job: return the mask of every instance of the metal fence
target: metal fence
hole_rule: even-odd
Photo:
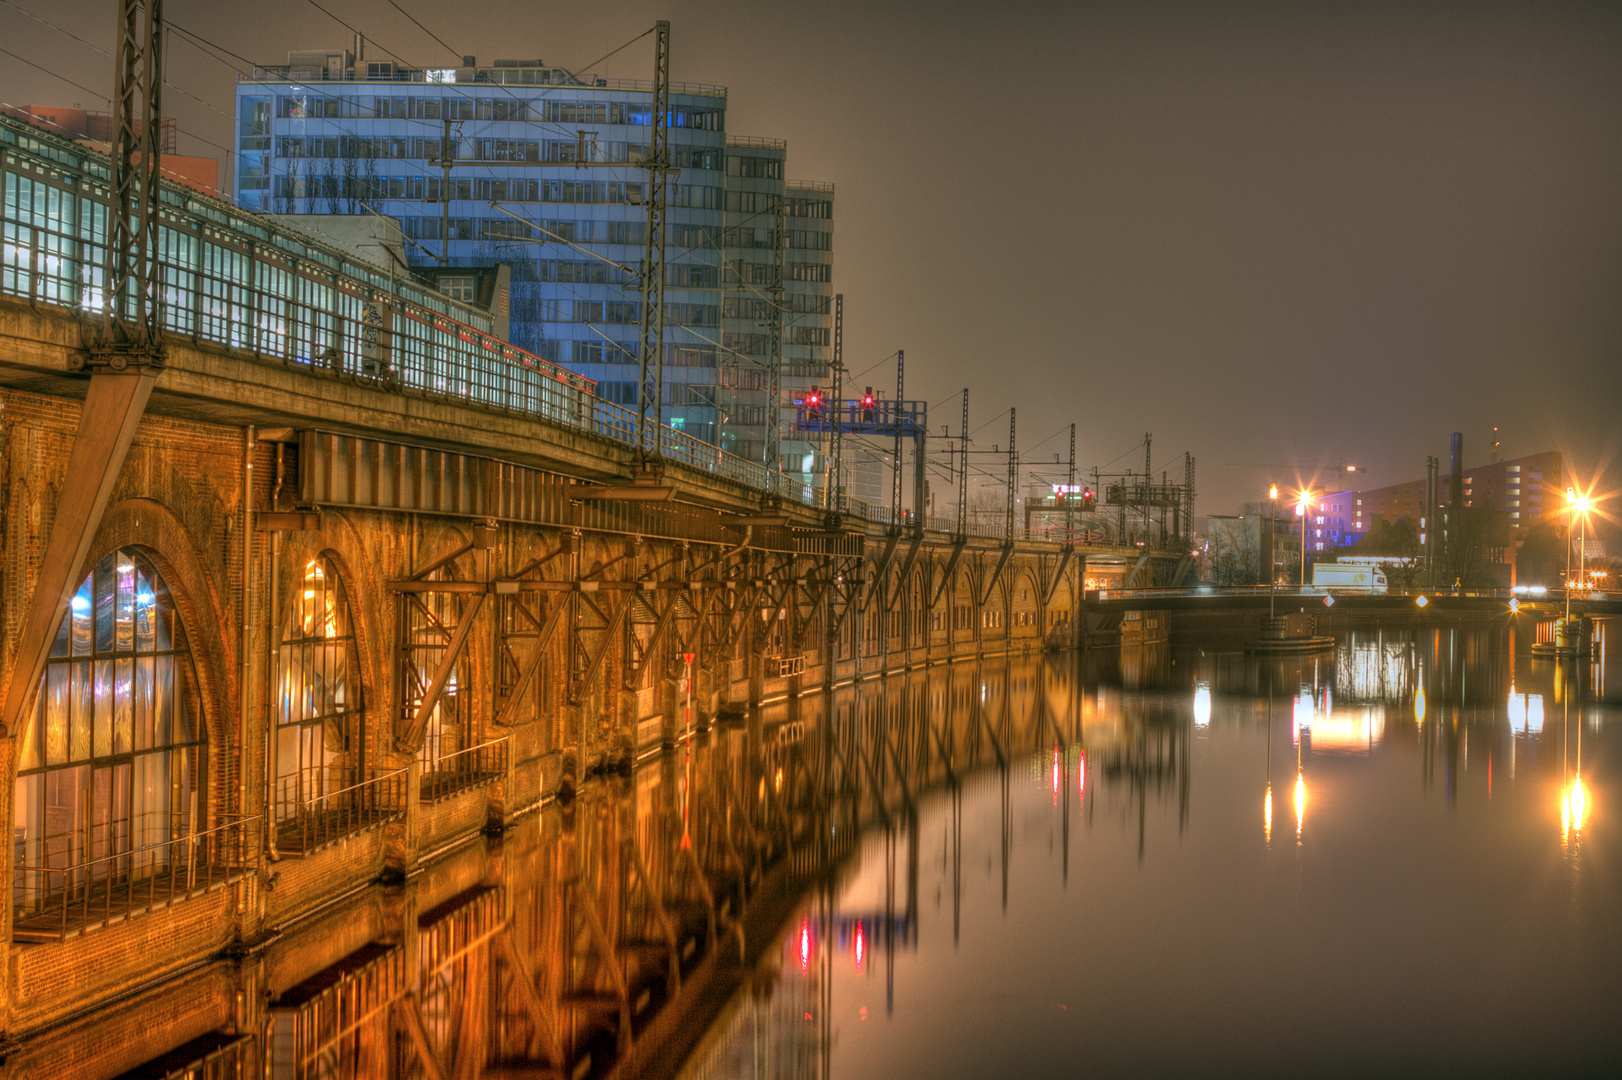
[[[69,865],[19,866],[15,869],[13,930],[16,940],[56,940],[73,931],[137,915],[220,885],[246,872],[248,828],[257,818],[235,820],[214,828],[161,843],[141,846]],[[90,848],[106,848],[105,841]]]
[[[424,763],[421,781],[421,799],[425,802],[433,802],[505,775],[509,737],[502,737],[446,754],[431,753]],[[435,749],[430,741],[429,750]]]
[[[407,769],[398,769],[334,790],[324,790],[320,782],[336,771],[317,768],[278,778],[277,820],[275,830],[277,849],[306,853],[366,829],[404,816],[407,802]]]

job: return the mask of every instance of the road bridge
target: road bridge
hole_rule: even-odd
[[[1531,642],[1553,642],[1555,625],[1565,612],[1564,594],[1494,589],[1472,590],[1398,590],[1383,594],[1330,593],[1309,587],[1197,587],[1189,588],[1103,589],[1084,594],[1079,630],[1089,646],[1125,645],[1178,639],[1189,645],[1220,647],[1259,637],[1269,612],[1295,617],[1303,612],[1321,632],[1380,625],[1497,621],[1511,625]],[[1587,592],[1571,601],[1572,614],[1596,617],[1622,615],[1622,597],[1614,593]]]
[[[365,882],[414,873],[441,853],[587,779],[673,744],[688,726],[905,670],[1073,647],[1079,598],[1089,577],[1124,584],[1172,583],[1187,570],[1186,553],[963,535],[888,520],[889,509],[853,503],[830,515],[819,491],[662,427],[651,459],[638,450],[635,412],[596,397],[589,382],[494,337],[488,314],[187,189],[160,190],[163,357],[144,408],[87,393],[86,346],[101,299],[110,167],[98,154],[0,119],[4,239],[0,260],[0,630],[13,843],[0,858],[14,894],[0,921],[13,961],[0,970],[0,1029],[14,1036],[55,1025],[144,978],[257,942]]]

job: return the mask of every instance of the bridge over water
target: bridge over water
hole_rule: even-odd
[[[430,872],[449,851],[597,774],[659,751],[696,724],[911,669],[1074,647],[1084,583],[1169,584],[1187,570],[1186,554],[971,534],[839,499],[664,428],[651,466],[636,445],[634,412],[596,397],[589,382],[494,338],[487,314],[260,219],[176,187],[161,191],[163,364],[144,409],[131,396],[86,395],[87,310],[102,306],[110,176],[105,158],[0,118],[4,242],[0,250],[0,645],[14,842],[2,858],[14,895],[0,922],[11,960],[0,972],[0,1031],[23,1042],[173,972],[234,950],[258,950],[366,883]],[[247,1024],[237,1002],[274,998],[312,973],[293,961],[238,984],[240,972],[198,991],[195,1034]],[[335,944],[365,945],[365,931],[344,929]],[[126,456],[108,449],[129,433]]]

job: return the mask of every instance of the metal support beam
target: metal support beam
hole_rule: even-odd
[[[163,33],[162,0],[144,0],[146,23],[140,23],[141,0],[121,0],[118,53],[115,59],[115,101],[117,126],[112,147],[113,197],[110,217],[106,298],[108,308],[91,349],[91,365],[115,369],[161,363],[162,328],[157,281],[159,212],[158,197],[162,144],[161,131],[162,47]]]
[[[469,640],[476,617],[482,608],[485,594],[473,594],[471,601],[460,619],[423,698],[405,731],[401,733],[398,742],[402,750],[412,752],[417,750],[428,718],[444,693],[453,670]]]
[[[897,588],[889,595],[885,609],[887,613],[894,610],[897,602],[905,590],[906,581],[922,545],[922,534],[915,536],[911,542],[898,574]]]
[[[118,125],[113,142],[113,204],[111,208],[105,310],[85,355],[70,361],[93,372],[63,482],[62,493],[23,626],[0,721],[0,737],[15,733],[38,685],[62,617],[84,571],[84,562],[163,361],[162,326],[157,281],[163,35],[162,0],[145,0],[145,23],[141,21],[142,0],[121,0],[114,86]]]
[[[658,645],[677,610],[680,602],[678,598],[672,597],[656,623],[647,645],[632,665],[632,669],[626,680],[626,689],[633,690],[637,688],[645,673],[648,664],[655,653]]]
[[[829,477],[824,494],[824,508],[832,514],[841,511],[843,506],[840,494],[843,488],[842,449],[843,406],[843,294],[836,294],[834,310],[832,377],[832,421],[828,459]]]
[[[896,397],[892,410],[894,421],[894,437],[890,528],[892,532],[900,530],[902,521],[902,475],[904,446],[903,435],[904,370],[904,350],[897,350],[897,384]]]
[[[571,704],[578,705],[584,700],[583,691],[594,679],[613,643],[614,636],[630,605],[631,601],[627,600],[613,606],[613,614],[605,618],[605,625],[602,629],[603,639],[601,645],[589,659],[587,668],[575,686],[571,698]]]
[[[984,594],[978,601],[978,607],[983,607],[988,603],[993,592],[1013,552],[1013,547],[1011,543],[1004,546],[1001,550],[999,560],[991,577],[988,582]]]
[[[643,460],[660,457],[665,316],[666,183],[670,171],[668,145],[670,23],[662,20],[654,25],[655,55],[650,155],[644,165],[648,172],[645,250],[641,270],[641,312],[639,347],[640,372],[638,390],[638,451]]]
[[[499,726],[510,726],[519,703],[527,692],[542,664],[546,649],[568,605],[566,601],[560,600],[553,604],[553,609],[539,633],[533,654],[526,663],[512,692],[500,709],[493,723]]]
[[[956,566],[966,546],[965,542],[959,541],[953,545],[952,552],[945,567],[931,603],[931,608],[937,607],[944,593],[949,586]]]
[[[93,375],[62,484],[61,494],[31,600],[25,613],[0,727],[0,737],[15,734],[40,681],[62,617],[85,572],[84,562],[156,380],[156,371],[149,368],[138,373]]]
[[[960,545],[966,541],[966,530],[968,503],[969,421],[969,388],[965,387],[963,391],[962,408],[962,425],[960,430],[961,452],[959,465],[958,486],[957,523],[954,539]]]
[[[1007,482],[1005,532],[1005,542],[1011,545],[1014,539],[1015,509],[1016,503],[1018,461],[1015,445],[1017,430],[1017,418],[1016,409],[1010,407],[1010,433],[1007,458]]]
[[[1050,584],[1043,602],[1044,607],[1052,603],[1058,588],[1063,581],[1069,563],[1074,553],[1074,546],[1068,543],[1064,548],[1057,570]]]
[[[1074,544],[1074,505],[1076,481],[1076,426],[1073,422],[1070,426],[1069,457],[1066,492],[1064,496],[1065,514],[1065,544]]]

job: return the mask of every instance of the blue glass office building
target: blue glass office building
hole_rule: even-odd
[[[447,69],[408,69],[338,51],[293,52],[286,67],[260,68],[238,81],[236,197],[242,207],[272,214],[380,214],[400,219],[413,265],[512,266],[510,322],[514,343],[596,380],[601,397],[635,404],[640,307],[636,270],[644,255],[647,171],[642,168],[652,121],[652,82],[581,76],[535,61],[505,61]],[[758,460],[767,408],[758,377],[765,361],[762,263],[769,263],[770,215],[762,212],[772,194],[791,199],[783,419],[803,386],[824,381],[831,331],[832,185],[798,186],[783,177],[786,148],[779,141],[726,139],[726,90],[715,86],[673,83],[670,101],[670,158],[679,172],[668,190],[665,418],[693,435]],[[785,435],[784,469],[810,480],[822,467],[816,446],[794,444]],[[441,273],[440,287],[455,293],[459,278]]]

